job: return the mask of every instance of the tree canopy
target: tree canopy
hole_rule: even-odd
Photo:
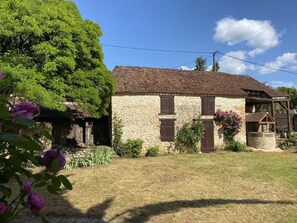
[[[289,96],[290,96],[291,102],[292,107],[293,107],[297,106],[297,89],[293,87],[287,87],[281,86],[283,87],[278,87],[277,90],[278,90]]]
[[[38,104],[43,107],[58,110],[65,110],[65,106],[63,103],[69,101],[77,103],[83,108],[89,111],[94,117],[98,117],[106,112],[115,84],[111,73],[106,67],[103,62],[103,55],[101,45],[98,38],[102,36],[100,26],[89,20],[83,20],[76,6],[73,2],[65,0],[1,0],[0,5],[0,69],[10,81],[11,85],[6,85],[2,92],[12,92],[25,99]]]
[[[206,61],[208,60],[204,59],[206,58],[200,57],[195,60],[196,66],[194,70],[201,71],[205,71],[207,70]]]
[[[216,61],[215,63],[215,67],[213,64],[212,69],[211,71],[216,72],[217,72],[221,69],[220,68],[219,62]]]
[[[202,57],[198,57],[195,61],[196,65],[195,64],[195,69],[193,70],[200,71],[207,71],[207,67],[206,62],[207,64],[207,59]],[[216,72],[217,72],[221,69],[220,68],[219,62],[216,61],[215,63],[215,67],[213,64],[211,71]]]

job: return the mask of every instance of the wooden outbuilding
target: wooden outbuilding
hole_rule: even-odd
[[[246,126],[247,132],[273,132],[274,130],[274,126],[276,122],[275,118],[274,118],[267,112],[257,112],[255,113],[246,113]]]

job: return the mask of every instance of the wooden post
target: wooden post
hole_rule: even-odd
[[[274,119],[276,119],[275,116],[275,102],[276,101],[272,100],[271,109],[271,113],[273,114],[271,114]],[[272,124],[273,126],[273,130],[276,134],[276,123]]]
[[[291,134],[291,123],[290,108],[290,102],[288,99],[286,102],[287,112],[287,116],[288,128],[288,132],[287,135],[288,133],[287,137],[290,138]]]
[[[217,70],[216,65],[216,57],[215,59],[216,54],[220,51],[216,50],[213,54],[213,71],[216,72],[217,72],[216,68]]]

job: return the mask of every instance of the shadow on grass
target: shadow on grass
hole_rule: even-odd
[[[114,199],[112,198],[113,199],[108,199],[102,203],[93,207],[89,208],[87,212],[87,215],[92,216],[94,216],[99,219],[103,219],[104,215],[105,217],[106,211],[111,205]]]
[[[184,208],[202,208],[221,205],[232,204],[273,204],[290,205],[294,205],[297,203],[290,201],[272,201],[268,200],[246,199],[240,200],[228,199],[201,199],[197,200],[183,200],[168,202],[163,202],[155,204],[151,204],[129,210],[118,215],[114,218],[109,220],[112,222],[122,217],[124,217],[125,222],[148,222],[151,217],[168,213],[174,213]],[[127,216],[127,215],[131,217],[125,217],[123,216]]]
[[[64,199],[63,200],[63,210],[68,212],[64,212],[63,214],[60,213],[50,212],[46,214],[49,218],[53,217],[70,218],[76,217],[79,218],[88,218],[102,220],[104,217],[106,213],[106,212],[110,207],[111,206],[114,199],[115,198],[111,198],[104,201],[105,202],[96,205],[88,209],[86,213],[82,213],[82,211],[76,208],[68,201]],[[60,196],[58,199],[61,198]]]
[[[165,214],[175,213],[182,209],[195,208],[204,208],[222,205],[232,204],[241,205],[271,204],[286,205],[296,205],[297,203],[292,201],[283,200],[275,201],[269,200],[247,199],[238,200],[232,199],[200,199],[196,200],[182,200],[167,202],[162,202],[154,204],[150,204],[139,207],[133,208],[119,214],[113,218],[108,220],[108,222],[128,222],[133,223],[148,222],[152,217],[160,215]],[[64,208],[62,208],[70,213],[63,213],[63,216],[52,213],[48,213],[47,217],[60,217],[64,219],[72,218],[74,217],[87,219],[91,220],[95,220],[99,222],[106,222],[103,220],[107,211],[112,205],[114,198],[111,198],[106,200],[102,203],[94,206],[88,209],[87,213],[82,213],[80,210],[75,208],[71,203],[64,199]],[[71,216],[68,215],[72,212]]]

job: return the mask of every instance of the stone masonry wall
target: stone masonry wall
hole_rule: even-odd
[[[160,115],[160,97],[156,95],[123,96],[117,95],[112,97],[112,117],[116,116],[122,120],[123,124],[123,141],[130,139],[136,139],[138,138],[144,140],[144,148],[147,149],[148,147],[157,145],[161,147],[161,150],[165,152],[172,147],[172,143],[166,142],[161,142],[160,137],[160,123],[159,119],[164,118],[171,118],[176,119],[175,124],[175,131],[186,122],[192,122],[193,119],[198,117],[201,113],[201,98],[196,96],[174,96],[175,110],[175,114]],[[215,109],[220,108],[223,110],[232,110],[238,112],[244,119],[245,115],[245,99],[237,99],[216,97],[215,102]],[[219,134],[216,126],[214,138],[216,147],[219,147],[223,145],[223,138],[222,134]],[[236,138],[242,142],[246,143],[245,124]],[[202,119],[212,119],[212,116],[201,116]]]
[[[122,120],[123,126],[123,141],[126,141],[128,139],[140,139],[144,140],[144,148],[156,145],[160,145],[160,123],[158,115],[160,112],[160,96],[146,96],[142,95],[140,96],[112,96],[112,117],[116,116]]]
[[[220,109],[224,111],[229,111],[231,110],[238,113],[242,118],[243,122],[243,124],[241,128],[239,133],[235,136],[235,139],[243,143],[246,143],[246,135],[245,116],[245,99],[243,98],[230,98],[216,97],[215,100],[215,109]],[[215,126],[215,136],[214,134],[215,147],[220,147],[224,146],[223,134],[222,134],[220,128],[219,130],[217,126]]]
[[[257,149],[269,150],[277,148],[276,147],[276,142],[275,133],[273,132],[266,133],[262,132],[249,132],[248,135],[248,145]]]

